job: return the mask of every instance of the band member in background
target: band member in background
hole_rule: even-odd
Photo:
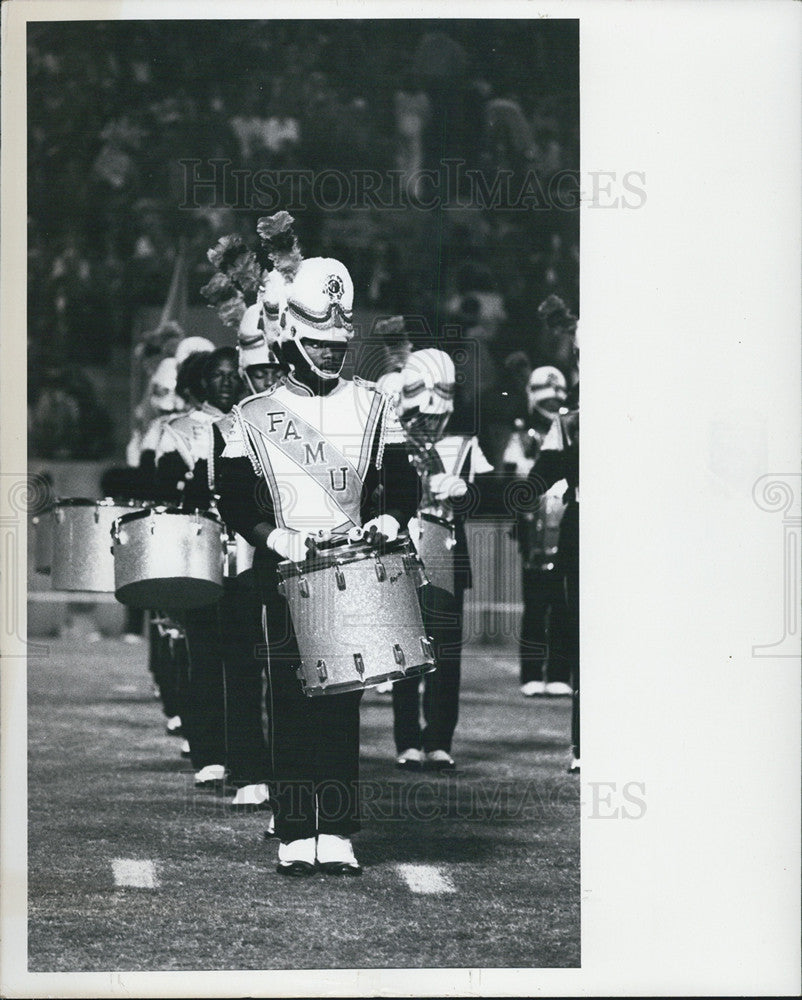
[[[424,625],[434,642],[437,670],[424,676],[423,713],[425,725],[421,730],[419,715],[419,683],[417,677],[398,681],[393,684],[394,732],[398,768],[417,769],[424,765],[436,769],[452,769],[456,766],[450,751],[458,717],[462,638],[463,594],[471,585],[471,573],[464,521],[458,505],[477,475],[493,472],[474,436],[444,434],[453,409],[455,371],[452,359],[442,351],[429,348],[412,353],[404,366],[398,408],[399,419],[407,435],[411,460],[420,474],[424,488],[421,508],[409,524],[410,535],[418,548],[430,581],[420,591]]]
[[[270,791],[279,843],[277,872],[301,877],[319,869],[332,874],[361,874],[350,837],[360,829],[359,750],[359,709],[362,691],[308,698],[295,673],[301,659],[286,600],[278,592],[277,566],[281,560],[303,561],[319,541],[333,534],[352,534],[359,528],[368,542],[379,544],[393,539],[416,508],[418,483],[415,471],[400,451],[396,468],[383,465],[382,433],[389,401],[370,383],[341,377],[352,330],[353,283],[343,263],[325,258],[300,259],[300,250],[281,225],[280,216],[260,221],[259,232],[266,244],[280,236],[287,251],[273,261],[285,281],[280,308],[280,353],[289,373],[284,381],[244,401],[236,408],[238,421],[226,440],[219,466],[220,509],[227,523],[255,546],[254,569],[262,589],[268,654],[268,691],[273,779]]]
[[[229,411],[240,395],[237,355],[233,348],[224,347],[207,354],[204,363],[201,390],[204,400],[200,406],[165,423],[157,448],[156,461],[156,483],[159,495],[177,504],[185,511],[208,510],[213,504],[208,482],[208,464],[212,437],[211,425]],[[227,610],[222,601],[217,604],[184,611],[178,616],[185,633],[189,661],[186,689],[182,702],[182,728],[188,744],[197,787],[216,787],[224,781],[226,750],[224,662],[222,630]]]
[[[580,686],[579,634],[579,386],[577,381],[566,401],[568,411],[557,416],[544,440],[529,476],[529,481],[536,496],[540,496],[556,483],[563,479],[568,483],[564,496],[565,510],[560,526],[557,566],[563,588],[564,601],[556,607],[560,620],[556,658],[564,660],[563,669],[571,678],[572,696],[572,756],[569,771],[578,773],[580,768],[580,741],[579,698]]]
[[[167,357],[160,361],[149,380],[147,397],[138,410],[140,420],[145,411],[154,415],[143,432],[136,426],[126,450],[126,456],[130,468],[110,468],[103,475],[101,486],[105,495],[147,501],[158,499],[155,477],[155,451],[165,423],[184,410],[185,400],[178,391],[179,366],[174,357]],[[176,676],[175,654],[180,655],[176,642],[177,634],[174,628],[167,631],[155,623],[153,616],[148,614],[148,665],[165,715],[168,734],[182,737],[180,707]],[[129,606],[126,610],[124,641],[131,642],[141,641],[145,613]]]
[[[555,654],[564,604],[563,579],[556,567],[559,525],[564,512],[563,495],[568,485],[562,480],[550,486],[535,509],[522,511],[517,515],[516,532],[522,563],[522,586],[523,608],[519,646],[521,692],[525,697],[571,695],[570,672],[565,658]],[[504,452],[504,468],[519,478],[526,479],[566,397],[566,381],[559,369],[543,365],[532,372],[527,387],[529,416],[527,421],[517,420]]]
[[[401,372],[412,351],[412,343],[403,316],[394,316],[376,321],[373,333],[381,339],[384,354],[383,361],[383,373],[375,380],[381,391],[391,396],[398,396],[402,383]]]
[[[263,677],[265,660],[257,654],[264,643],[262,628],[262,606],[252,567],[254,550],[240,534],[230,531],[229,577],[226,581],[226,606],[228,610],[223,630],[226,689],[226,759],[227,783],[237,789],[230,805],[236,809],[268,807],[269,797],[267,782],[269,775],[269,761],[263,725]],[[237,343],[238,369],[243,385],[248,387],[248,395],[264,391],[283,377],[283,370],[273,349],[278,333],[277,324],[269,319],[260,303],[246,308],[238,328]],[[208,483],[215,498],[219,503],[217,470],[225,439],[231,432],[236,417],[230,412],[215,422],[210,454]]]
[[[177,392],[181,395],[188,409],[198,408],[202,404],[200,381],[202,373],[198,366],[202,365],[201,358],[215,350],[215,345],[207,338],[196,336],[191,336],[183,339],[179,344],[176,351],[175,358],[178,368]],[[187,366],[186,362],[193,357],[193,362]]]

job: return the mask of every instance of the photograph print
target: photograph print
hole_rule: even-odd
[[[579,353],[579,20],[570,18],[269,20],[40,20],[27,23],[28,769],[28,971],[34,973],[353,969],[580,968]]]

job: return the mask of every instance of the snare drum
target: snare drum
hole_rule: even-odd
[[[359,690],[435,669],[432,645],[424,632],[417,592],[422,582],[422,564],[407,537],[388,545],[382,553],[362,542],[334,547],[300,563],[286,561],[279,564],[279,590],[287,599],[302,661],[298,673],[306,695],[314,696]]]
[[[456,543],[453,522],[423,510],[417,516],[419,534],[417,546],[429,583],[453,595],[455,591],[455,565],[454,548]]]
[[[224,567],[224,574],[226,578],[233,579],[249,572],[252,568],[255,550],[239,533],[229,532],[226,537],[226,555]]]
[[[54,531],[52,506],[32,517],[31,522],[35,530],[34,549],[34,560],[35,572],[50,575],[52,566],[53,550],[53,537]]]
[[[142,505],[136,501],[106,498],[101,500],[72,498],[56,500],[50,515],[52,526],[52,585],[54,590],[101,592],[114,592],[114,564],[111,551],[110,530],[116,518]]]
[[[555,569],[558,550],[560,526],[565,510],[562,496],[568,485],[563,479],[542,496],[536,511],[524,514],[522,520],[522,547],[525,568],[545,571]]]
[[[216,603],[223,594],[223,567],[226,555],[224,526],[216,513],[200,511],[185,513],[179,510],[160,506],[126,514],[115,521],[112,531],[115,595],[121,603],[136,607],[149,608],[187,609]]]

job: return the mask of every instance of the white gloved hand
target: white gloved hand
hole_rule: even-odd
[[[418,516],[416,515],[409,519],[407,527],[409,537],[416,551],[419,551],[420,525]]]
[[[400,528],[399,522],[390,515],[384,514],[367,522],[363,527],[363,539],[371,541],[371,535],[379,536],[384,536],[384,539],[389,542],[395,541],[398,535]]]
[[[438,473],[431,476],[429,483],[429,487],[434,498],[438,500],[455,500],[465,496],[468,488],[464,480],[460,477],[452,474],[444,473]]]
[[[284,559],[290,560],[294,562],[302,562],[310,551],[307,543],[308,534],[290,529],[275,528],[267,537],[267,546]]]

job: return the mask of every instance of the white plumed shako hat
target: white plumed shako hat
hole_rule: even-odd
[[[454,406],[455,373],[454,363],[448,354],[438,349],[428,348],[411,353],[402,370],[402,385],[398,408],[400,417],[414,410],[422,414],[440,415],[452,413]]]
[[[256,365],[278,365],[279,361],[272,349],[278,339],[278,324],[270,321],[267,317],[261,303],[257,302],[247,308],[239,324],[237,338],[237,347],[240,371],[245,371],[248,367]]]
[[[193,353],[210,353],[215,350],[215,346],[211,341],[206,338],[198,336],[192,336],[182,339],[178,345],[175,355],[175,361],[178,366]]]
[[[280,339],[282,343],[292,340],[297,343],[303,338],[347,343],[353,336],[353,303],[354,291],[352,279],[345,265],[335,259],[316,257],[302,261],[292,280],[286,288],[286,298],[280,313]]]
[[[565,401],[567,388],[565,376],[555,366],[542,366],[533,370],[530,376],[527,388],[530,407],[537,406],[548,400],[558,399],[561,403]]]

